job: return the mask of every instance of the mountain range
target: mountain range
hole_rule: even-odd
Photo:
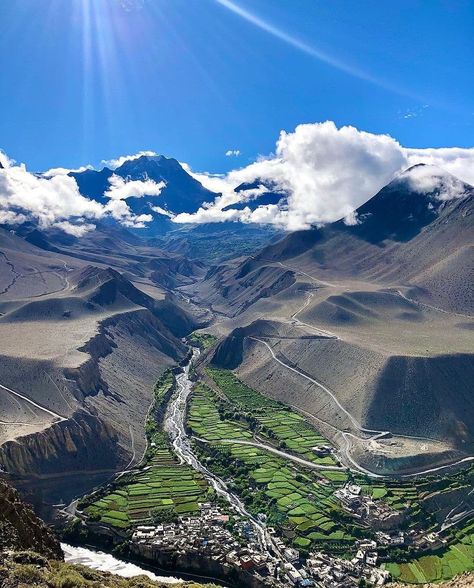
[[[139,458],[144,449],[143,424],[153,383],[164,369],[181,361],[187,352],[181,338],[200,327],[220,338],[213,362],[234,369],[241,379],[261,392],[306,412],[348,461],[370,471],[405,474],[462,460],[472,454],[474,422],[473,377],[473,188],[442,172],[433,188],[420,190],[416,183],[420,170],[415,167],[404,172],[356,211],[352,219],[283,235],[272,228],[226,223],[176,227],[167,235],[157,228],[144,236],[107,222],[81,237],[27,223],[0,228],[0,376],[2,412],[6,422],[0,425],[0,463],[16,480],[17,485],[42,503],[69,498],[71,475],[82,485],[85,471],[99,482]],[[160,196],[127,199],[134,211],[142,214],[156,201],[170,212],[192,211],[215,196],[190,176],[175,159],[143,156],[111,169],[71,172],[83,194],[102,202],[112,173],[128,179],[150,179],[167,182]],[[273,186],[263,186],[251,206],[287,198]],[[367,429],[381,432],[377,443],[368,441]],[[158,224],[170,220],[159,212]],[[241,189],[261,185],[259,179]],[[454,185],[457,196],[446,193]]]
[[[425,464],[438,465],[471,455],[474,438],[474,402],[471,384],[474,374],[472,336],[474,309],[473,281],[474,273],[474,189],[443,173],[442,180],[429,192],[413,189],[413,176],[419,172],[414,168],[407,170],[356,211],[353,223],[342,220],[320,228],[292,233],[249,258],[212,267],[203,281],[184,288],[193,299],[210,304],[214,311],[229,318],[216,326],[215,333],[223,338],[214,358],[217,365],[233,368],[245,382],[271,396],[315,416],[316,422],[349,458],[374,471],[408,473]],[[388,442],[366,443],[363,430],[387,432]],[[458,197],[445,199],[443,185],[456,184]],[[345,431],[356,437],[347,449]]]
[[[88,197],[103,203],[107,200],[104,195],[110,185],[108,180],[115,175],[127,180],[141,180],[150,179],[157,183],[164,182],[165,186],[159,196],[154,199],[150,196],[143,198],[130,198],[131,209],[138,214],[149,211],[150,205],[155,204],[172,213],[195,212],[204,202],[213,200],[216,194],[203,187],[201,183],[188,174],[176,159],[158,155],[153,156],[143,155],[134,159],[127,160],[114,170],[106,167],[101,170],[88,169],[78,172],[70,172],[70,176],[75,179],[82,194]]]

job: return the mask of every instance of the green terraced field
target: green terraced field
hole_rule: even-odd
[[[125,477],[117,483],[113,492],[102,497],[87,507],[86,512],[91,518],[121,528],[126,528],[134,524],[146,522],[159,516],[160,511],[166,511],[172,514],[197,513],[199,509],[198,503],[209,500],[213,494],[206,481],[200,474],[188,466],[178,464],[163,437],[158,433],[153,436],[152,457],[147,460],[145,466],[141,472]]]
[[[160,405],[168,392],[172,390],[174,386],[174,378],[173,374],[170,370],[166,370],[161,378],[156,382],[154,389],[154,400],[155,408]]]
[[[196,436],[205,438],[211,441],[216,441],[228,439],[237,439],[248,440],[252,438],[251,434],[245,426],[229,420],[221,420],[215,400],[215,396],[210,389],[201,384],[196,384],[193,393],[192,402],[189,409],[187,424]]]
[[[270,408],[279,409],[286,409],[285,405],[264,396],[246,385],[242,382],[229,370],[208,367],[206,371],[228,398],[234,403],[238,405],[245,410],[263,409],[265,411]]]
[[[474,534],[470,536],[471,544],[460,543],[451,545],[443,554],[439,555],[425,556],[414,560],[409,563],[390,563],[385,565],[395,579],[408,583],[421,584],[445,580],[449,580],[458,575],[464,572],[474,570]]]
[[[301,549],[327,542],[336,542],[349,545],[354,541],[353,531],[356,526],[346,516],[332,495],[335,489],[347,480],[347,473],[338,481],[324,483],[316,474],[294,466],[290,463],[261,448],[229,442],[233,440],[247,440],[251,438],[250,423],[239,418],[239,412],[234,413],[237,420],[224,417],[219,410],[219,399],[213,391],[202,384],[197,384],[192,394],[188,415],[188,426],[198,438],[205,439],[208,443],[197,443],[204,455],[213,455],[209,465],[221,475],[232,478],[240,494],[254,512],[266,512],[271,524],[277,524],[282,528],[292,529],[295,534],[295,544]],[[226,409],[225,416],[234,414]],[[254,489],[248,492],[249,482]]]
[[[100,521],[119,528],[125,529],[135,524],[159,518],[161,513],[172,517],[180,514],[195,513],[199,511],[198,503],[211,499],[214,493],[202,475],[187,465],[180,465],[170,448],[166,437],[157,423],[164,407],[163,404],[174,386],[174,377],[171,371],[167,371],[157,383],[154,390],[154,405],[146,425],[146,431],[148,446],[139,472],[125,475],[116,482],[112,492],[87,505],[85,511],[92,520]]]
[[[97,520],[125,529],[131,525],[149,521],[154,517],[159,517],[159,511],[169,511],[176,514],[195,513],[199,511],[198,503],[209,500],[213,493],[203,476],[188,466],[178,464],[163,438],[159,440],[159,434],[154,434],[153,456],[147,460],[146,464],[139,473],[128,475],[118,482],[113,492],[104,496],[86,508],[86,512],[92,519]]]
[[[315,463],[326,465],[336,465],[336,461],[330,456],[320,457],[315,454],[312,448],[323,445],[327,445],[328,441],[310,424],[300,415],[290,409],[282,403],[269,399],[241,382],[231,371],[214,368],[207,368],[207,372],[230,402],[248,418],[255,420],[258,425],[257,432],[271,440],[281,448]]]

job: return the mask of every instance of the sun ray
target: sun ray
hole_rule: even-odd
[[[231,0],[214,0],[220,5],[267,33],[313,58],[353,77],[360,79],[394,93],[419,100],[421,98],[401,88],[377,77],[355,66],[350,65],[331,55],[299,39],[251,12],[243,8]]]

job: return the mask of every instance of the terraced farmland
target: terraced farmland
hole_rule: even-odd
[[[125,475],[113,484],[113,491],[106,494],[86,506],[85,511],[90,518],[119,528],[125,529],[135,524],[153,520],[172,519],[180,514],[195,513],[199,511],[198,503],[212,499],[214,492],[208,485],[204,477],[189,466],[179,464],[169,445],[168,441],[160,426],[166,401],[174,387],[174,375],[167,371],[155,386],[154,395],[155,400],[146,427],[148,447],[139,471]]]
[[[315,463],[323,465],[336,465],[334,458],[330,456],[317,456],[313,449],[328,444],[327,440],[310,424],[300,415],[279,402],[269,399],[241,382],[231,371],[213,368],[207,368],[207,372],[230,402],[246,417],[251,421],[253,420],[258,424],[257,433],[282,449],[293,453]]]
[[[239,443],[252,437],[250,427],[252,423],[241,419],[239,413],[235,411],[235,419],[223,417],[223,412],[227,415],[233,414],[229,408],[219,410],[219,398],[208,386],[197,384],[192,396],[188,416],[188,426],[197,437],[204,439],[207,443],[196,442],[203,456],[212,457],[208,464],[219,475],[233,480],[233,485],[253,512],[265,512],[269,518],[269,524],[275,525],[292,537],[296,546],[303,548],[329,543],[334,547],[344,550],[354,541],[353,532],[363,533],[362,529],[351,521],[332,494],[339,485],[347,481],[347,474],[341,472],[340,480],[330,480],[296,466],[260,448]]]
[[[448,580],[466,571],[474,570],[474,531],[471,524],[471,532],[465,534],[462,542],[453,544],[440,555],[431,555],[422,557],[414,560],[408,563],[390,563],[385,566],[391,573],[394,578],[404,582],[418,584]]]
[[[153,455],[141,472],[128,476],[128,480],[119,481],[111,494],[106,495],[86,508],[86,513],[93,519],[121,528],[126,528],[133,524],[159,519],[161,515],[171,517],[181,514],[194,513],[199,511],[198,503],[208,500],[213,492],[208,486],[206,480],[198,473],[188,466],[178,464],[164,440],[160,442],[155,435],[154,440]]]
[[[222,420],[218,410],[218,405],[217,398],[209,388],[202,384],[197,383],[195,386],[191,403],[188,414],[188,425],[196,436],[205,438],[210,441],[215,441],[232,439],[251,440],[252,436],[247,425],[228,420]]]
[[[408,583],[419,584],[448,580],[466,571],[474,571],[474,519],[470,519],[461,528],[453,531],[453,543],[435,555],[428,555],[403,563],[389,563],[385,565],[395,579]]]

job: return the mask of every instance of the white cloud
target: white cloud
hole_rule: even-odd
[[[122,8],[127,12],[131,12],[140,10],[144,7],[145,3],[145,0],[119,0],[119,3]]]
[[[226,151],[225,154],[228,157],[237,157],[241,155],[241,151],[238,149],[230,149]]]
[[[343,221],[346,226],[354,226],[360,224],[361,224],[361,220],[360,220],[356,211],[352,211],[344,217]]]
[[[466,148],[450,147],[448,148],[430,148],[422,149],[408,148],[404,149],[408,162],[409,166],[419,163],[423,163],[439,167],[452,174],[461,180],[474,186],[474,148]]]
[[[456,177],[433,165],[423,165],[412,168],[406,172],[401,174],[400,178],[408,181],[412,190],[421,193],[434,193],[439,200],[449,200],[461,197],[465,195],[465,183],[460,180]]]
[[[175,217],[175,214],[159,206],[150,206],[151,210],[157,213],[168,217],[172,219],[173,218]]]
[[[101,163],[105,166],[109,167],[111,169],[115,169],[119,167],[127,161],[137,159],[143,156],[148,156],[150,157],[158,155],[155,151],[145,150],[137,153],[136,154],[121,156],[115,159],[107,160],[102,160]]]
[[[71,218],[84,219],[100,218],[103,214],[101,205],[80,195],[75,179],[68,176],[55,176],[48,179],[39,177],[28,172],[23,164],[0,170],[0,209],[18,213],[20,215],[37,219],[42,228],[53,226],[59,221]]]
[[[149,214],[134,215],[124,200],[118,199],[112,199],[104,206],[105,213],[109,215],[123,225],[127,227],[140,228],[144,228],[147,222],[151,222],[153,220],[153,216]]]
[[[54,223],[54,227],[62,230],[63,231],[76,237],[80,237],[90,231],[95,230],[95,225],[91,223],[74,224],[66,220],[64,221],[57,221]]]
[[[14,164],[15,163],[14,160],[10,159],[0,148],[0,164],[1,164],[3,168],[7,168]]]
[[[67,175],[72,172],[79,172],[77,173],[83,172],[87,170],[94,169],[92,165],[88,165],[79,167],[80,168],[70,168],[72,169],[60,167],[56,168],[52,168],[41,174],[46,177],[52,177],[58,175]]]
[[[216,200],[215,207],[222,208],[246,196],[233,193],[233,189],[241,183],[260,180],[274,183],[279,189],[288,192],[287,210],[274,205],[251,212],[247,210],[239,211],[237,215],[242,222],[256,222],[262,220],[293,230],[307,228],[314,224],[321,224],[345,217],[355,208],[385,185],[407,162],[399,144],[389,136],[366,133],[349,126],[338,129],[332,121],[323,123],[299,125],[292,134],[282,131],[276,145],[275,155],[260,159],[243,169],[233,171],[220,181],[227,186],[221,190],[223,195]],[[210,209],[202,209],[195,214],[195,222],[209,222]],[[177,215],[175,222],[190,221],[188,217]],[[222,218],[228,217],[230,211],[226,211]],[[214,210],[213,216],[220,217]]]
[[[115,174],[114,174],[108,179],[110,186],[104,194],[104,196],[113,200],[125,200],[130,197],[159,196],[166,185],[163,181],[158,182],[158,183],[150,179],[140,180],[127,180]]]
[[[31,220],[37,221],[41,228],[55,227],[74,235],[79,236],[95,228],[94,222],[109,215],[126,226],[143,227],[145,223],[153,220],[151,215],[134,215],[124,200],[111,200],[105,205],[87,198],[80,194],[77,184],[74,178],[61,174],[48,177],[41,176],[28,172],[23,164],[15,165],[2,152],[2,164],[5,168],[0,170],[0,223],[16,224]]]
[[[217,174],[209,172],[199,172],[193,171],[189,165],[184,162],[179,162],[185,171],[201,183],[205,187],[209,190],[216,193],[224,193],[229,190],[231,182],[228,175],[222,174]]]
[[[3,209],[0,202],[0,224],[16,225],[24,222],[28,220],[28,217],[21,213],[6,209]]]
[[[395,139],[387,135],[378,135],[362,131],[350,126],[338,128],[332,121],[321,123],[299,125],[293,133],[282,131],[276,145],[275,153],[268,157],[261,157],[247,167],[234,170],[224,176],[196,173],[186,169],[207,188],[220,193],[214,202],[205,205],[194,214],[180,214],[175,217],[174,222],[221,222],[230,220],[245,222],[268,222],[292,231],[341,219],[350,224],[356,222],[353,211],[375,194],[402,171],[417,163],[433,164],[469,183],[474,183],[474,148],[412,149],[402,147]],[[233,191],[238,185],[257,180],[271,182],[279,189],[287,192],[288,198],[285,207],[273,205],[258,208],[253,212],[246,208],[240,211],[223,209],[234,203],[248,201],[250,193]],[[446,196],[450,193],[447,188],[444,192]]]

